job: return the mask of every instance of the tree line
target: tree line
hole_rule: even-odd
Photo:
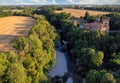
[[[44,6],[23,6],[25,7],[19,6],[0,6],[0,17],[11,16],[28,16],[32,17],[34,14],[39,13],[42,8],[44,8]],[[63,10],[63,7],[55,6],[46,6],[46,7],[50,8],[49,7],[53,10]],[[15,10],[15,11],[14,12],[14,10]]]
[[[55,50],[55,46],[54,42],[56,42],[56,39],[57,35],[56,35],[54,27],[48,22],[44,16],[40,15],[36,17],[37,19],[36,23],[31,30],[28,36],[26,37],[18,38],[13,41],[13,45],[16,50],[16,53],[12,52],[1,52],[0,55],[0,82],[3,83],[47,83],[47,79],[46,75],[50,69],[54,66],[55,62],[55,54],[56,54]]]
[[[120,6],[118,5],[119,6],[115,5],[117,6],[108,5],[96,6],[95,5],[93,6],[88,6],[90,7],[84,6],[74,5],[76,6],[68,6],[65,8],[72,8],[79,9],[90,10],[97,11],[101,11],[114,12],[120,12]]]

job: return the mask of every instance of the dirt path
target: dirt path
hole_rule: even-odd
[[[8,51],[13,50],[11,43],[11,41],[18,37],[23,36],[24,36],[28,35],[29,31],[35,23],[35,20],[29,17],[17,16],[12,16],[8,17],[0,18],[0,51]]]

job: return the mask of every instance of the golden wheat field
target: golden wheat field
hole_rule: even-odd
[[[108,14],[111,12],[104,12],[98,11],[86,10],[74,9],[68,9],[66,8],[61,11],[54,11],[57,13],[64,12],[71,13],[72,16],[77,18],[81,18],[80,17],[85,15],[86,11],[88,11],[90,15],[96,15],[101,14],[99,15]]]
[[[9,16],[11,17],[6,17],[0,18],[0,51],[8,51],[13,50],[13,47],[11,41],[18,37],[24,36],[28,35],[29,31],[35,23],[35,20],[29,17],[17,16]]]

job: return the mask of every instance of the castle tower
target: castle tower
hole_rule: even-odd
[[[102,21],[103,26],[106,27],[106,30],[109,30],[109,23],[110,19],[108,18],[103,18]]]

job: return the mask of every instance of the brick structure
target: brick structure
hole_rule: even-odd
[[[92,31],[97,30],[105,31],[109,31],[109,20],[110,22],[109,18],[104,18],[101,20],[100,18],[96,18],[94,22],[92,23],[84,23],[79,26],[79,28],[84,29],[82,28],[88,29]]]

